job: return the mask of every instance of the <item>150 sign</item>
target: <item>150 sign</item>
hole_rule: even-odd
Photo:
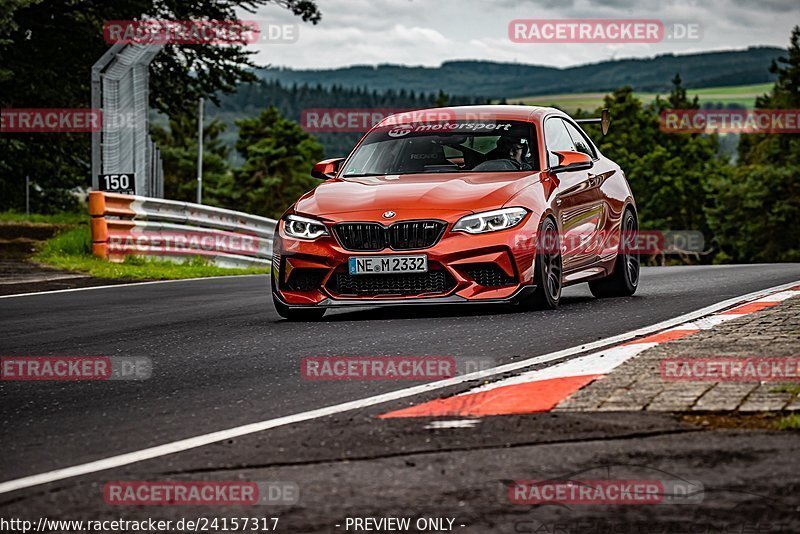
[[[136,195],[135,186],[135,173],[118,173],[116,174],[101,174],[99,177],[100,190],[110,192],[133,195]]]

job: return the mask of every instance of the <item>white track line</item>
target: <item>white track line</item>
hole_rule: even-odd
[[[0,483],[0,494],[43,484],[123,466],[275,428],[385,403],[444,388],[477,379],[500,374],[560,359],[629,340],[639,336],[646,335],[670,328],[682,323],[692,321],[709,314],[798,285],[800,280],[726,300],[669,320],[597,341],[489,369],[374,396],[283,417],[263,421],[184,439],[161,445],[21,478]]]
[[[648,349],[658,345],[654,343],[638,343],[627,345],[619,345],[597,352],[575,358],[541,369],[528,371],[512,377],[482,385],[457,396],[467,396],[508,386],[553,379],[591,375],[607,375],[617,367],[631,358]]]
[[[757,300],[760,302],[781,302],[790,298],[800,295],[800,291],[788,290],[766,296]]]
[[[701,318],[695,321],[690,322],[671,329],[669,330],[708,330],[713,328],[722,323],[743,317],[747,314],[727,314],[721,315],[713,315]]]
[[[263,274],[229,275],[222,276],[193,278],[182,279],[160,280],[143,282],[123,283],[100,286],[95,286],[67,289],[25,293],[1,296],[0,299],[23,297],[28,297],[52,294],[73,292],[94,290],[116,288],[123,288],[157,284],[200,281],[205,280],[215,280],[235,278],[240,278],[256,276],[266,276],[267,273]]]

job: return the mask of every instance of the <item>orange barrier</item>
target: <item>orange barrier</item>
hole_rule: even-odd
[[[108,260],[108,228],[106,215],[133,218],[136,214],[130,207],[135,197],[92,190],[89,194],[89,213],[91,217],[92,250],[94,256]]]
[[[277,221],[244,213],[201,205],[167,200],[102,192],[91,192],[89,196],[89,211],[91,218],[92,248],[94,256],[111,261],[123,261],[127,255],[150,256],[184,259],[188,257],[201,256],[218,265],[231,266],[268,265],[271,259],[272,247],[271,240]]]

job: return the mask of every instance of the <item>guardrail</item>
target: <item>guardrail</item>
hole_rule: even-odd
[[[92,247],[94,256],[117,262],[123,261],[127,255],[160,257],[170,259],[183,259],[200,256],[217,265],[227,267],[266,266],[270,264],[272,252],[272,238],[277,221],[240,212],[191,203],[103,192],[90,192],[89,209],[91,217]]]

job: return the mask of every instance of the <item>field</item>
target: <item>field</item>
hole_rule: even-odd
[[[753,107],[756,97],[765,94],[772,88],[773,84],[762,84],[691,89],[687,91],[690,97],[697,95],[701,104],[710,102],[721,103],[728,105],[734,104],[746,107]],[[601,106],[606,93],[583,93],[548,95],[507,98],[508,103],[524,102],[529,105],[554,106],[571,113],[578,109],[593,110]],[[636,96],[646,103],[652,102],[656,97],[658,93],[647,93],[637,92]]]

